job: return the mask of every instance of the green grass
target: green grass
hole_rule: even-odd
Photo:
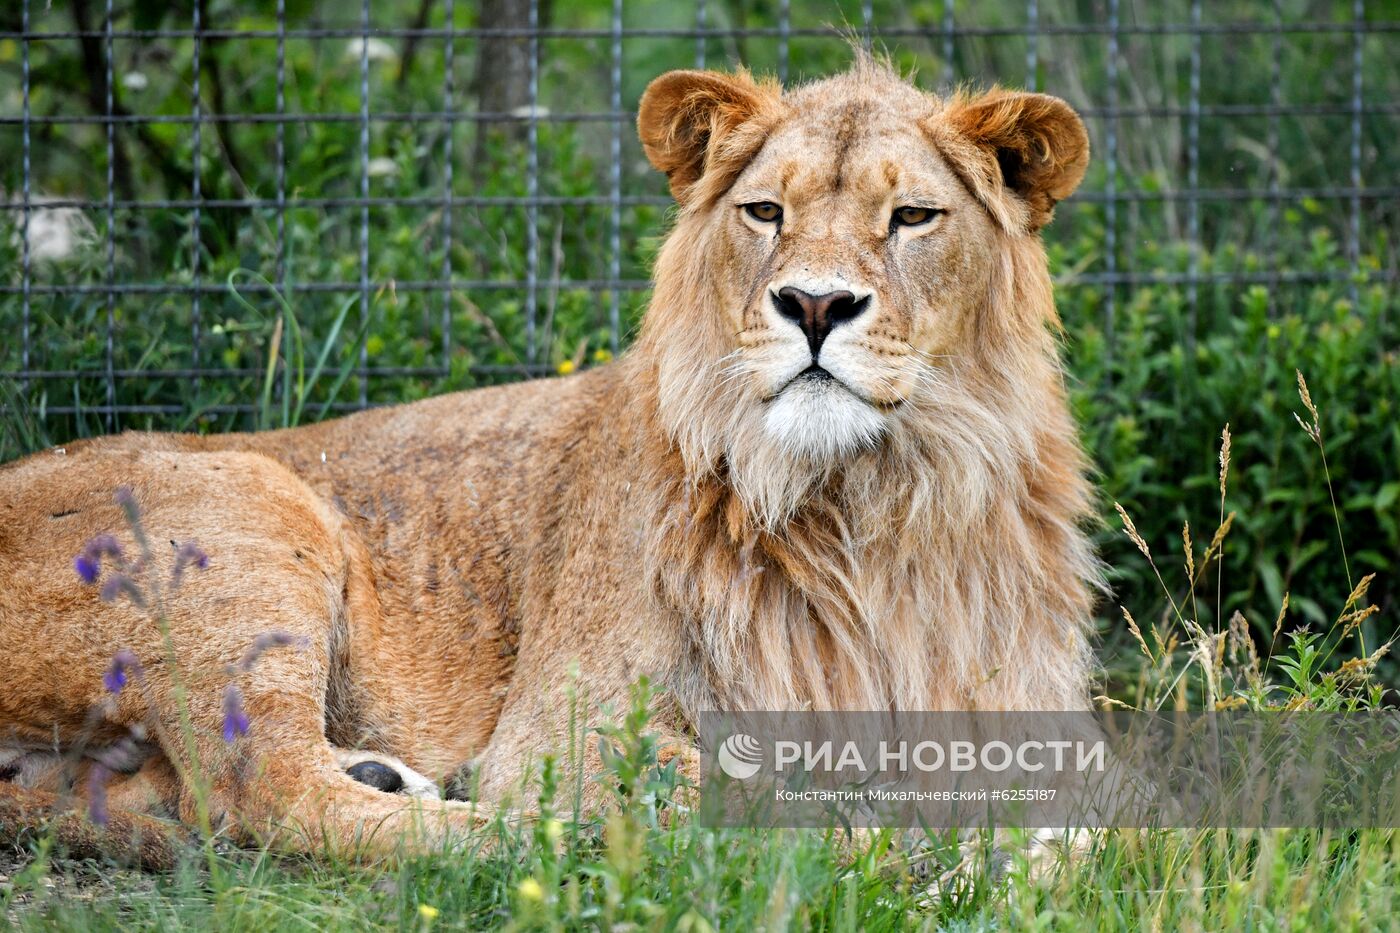
[[[1393,832],[1331,833],[1318,831],[1109,833],[1089,852],[1034,881],[1021,861],[1000,881],[974,866],[956,889],[930,896],[890,858],[840,863],[820,833],[790,830],[764,835],[684,829],[656,831],[622,819],[553,855],[542,846],[521,845],[517,859],[476,860],[452,855],[415,861],[383,873],[245,857],[223,861],[224,883],[215,890],[194,873],[143,881],[133,893],[129,877],[105,886],[92,866],[69,866],[61,891],[81,890],[83,896],[35,894],[38,872],[16,882],[21,894],[8,905],[8,917],[23,929],[186,928],[232,930],[297,929],[649,929],[672,930],[823,928],[843,930],[924,929],[974,930],[1383,929],[1397,910],[1396,871],[1400,861]]]

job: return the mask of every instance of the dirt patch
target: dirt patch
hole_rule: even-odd
[[[52,858],[43,874],[35,878],[26,872],[35,862],[35,855],[29,850],[6,845],[0,847],[0,902],[4,907],[3,925],[15,924],[26,914],[33,914],[53,902],[83,903],[148,893],[155,889],[156,877],[141,871],[88,860],[81,861],[62,858]]]

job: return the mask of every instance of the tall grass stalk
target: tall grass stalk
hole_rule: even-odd
[[[308,374],[307,367],[308,352],[302,330],[293,306],[282,293],[257,272],[239,269],[229,273],[227,283],[231,296],[249,312],[261,318],[265,314],[239,291],[236,283],[241,278],[249,279],[266,287],[274,297],[279,308],[269,343],[257,422],[258,428],[291,427],[301,424],[311,394],[327,368],[349,314],[359,299],[353,295],[340,304]],[[333,371],[334,378],[314,420],[322,420],[327,416],[345,383],[354,372],[360,349],[367,339],[373,319],[364,322]],[[283,330],[287,334],[288,356],[286,364],[294,375],[291,391],[282,393],[280,413],[276,411],[273,401],[273,389],[282,359]]]

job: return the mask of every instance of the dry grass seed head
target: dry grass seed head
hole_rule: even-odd
[[[1193,547],[1189,527],[1189,520],[1183,524],[1182,536],[1188,580],[1194,582],[1195,578],[1195,569]]]
[[[1119,503],[1115,502],[1114,506],[1124,525],[1125,532],[1145,557],[1152,558],[1147,544],[1140,534],[1126,511]]]
[[[1129,610],[1125,607],[1120,607],[1123,615],[1131,632],[1145,656],[1152,661],[1152,655],[1147,645],[1143,635],[1138,625]]]
[[[1222,500],[1225,494],[1231,455],[1231,436],[1228,422],[1222,431],[1222,443],[1219,456],[1219,486]]]
[[[1212,537],[1211,542],[1207,549],[1204,560],[1208,560],[1212,554],[1218,554],[1221,547],[1233,524],[1236,514],[1233,510],[1226,515],[1224,520],[1216,530]]]
[[[1366,607],[1344,615],[1338,621],[1343,626],[1341,637],[1345,638],[1361,626],[1364,620],[1379,612],[1379,607],[1372,605]]]
[[[1260,674],[1260,658],[1251,633],[1249,622],[1243,614],[1236,610],[1229,619],[1228,630],[1230,642],[1230,656],[1232,660],[1244,657],[1246,675],[1252,684],[1256,682]]]
[[[1321,442],[1320,421],[1318,411],[1312,400],[1305,380],[1300,370],[1295,370],[1299,391],[1300,399],[1310,414],[1312,421],[1311,425],[1304,422],[1295,411],[1294,415],[1295,419],[1312,440],[1320,446]]]
[[[1345,601],[1343,608],[1344,615],[1353,606],[1359,603],[1365,596],[1376,574],[1374,572],[1363,577],[1356,585]]]
[[[1289,605],[1289,594],[1285,593],[1283,597],[1272,633],[1272,640],[1276,641],[1281,631]]]

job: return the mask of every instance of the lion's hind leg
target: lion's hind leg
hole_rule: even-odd
[[[489,821],[481,808],[381,792],[346,775],[326,733],[345,731],[345,724],[327,721],[335,645],[344,645],[348,627],[347,583],[354,562],[347,531],[334,508],[288,470],[264,456],[249,453],[127,449],[118,439],[77,448],[70,456],[39,456],[0,473],[0,490],[12,503],[0,535],[0,575],[27,581],[23,588],[0,588],[0,628],[7,650],[0,653],[0,736],[13,747],[52,747],[72,760],[137,736],[169,765],[155,794],[149,793],[157,764],[139,780],[117,772],[105,786],[115,822],[127,821],[126,805],[146,810],[153,795],[189,827],[208,826],[244,843],[266,842],[301,851],[329,849],[371,856],[426,849]],[[83,803],[15,785],[5,787],[12,817],[64,809],[73,819],[86,820]],[[199,567],[178,564],[192,542],[206,558]],[[93,540],[105,541],[97,555],[86,556]]]
[[[153,870],[166,870],[176,866],[183,846],[181,835],[173,824],[144,815],[123,810],[110,810],[102,823],[95,823],[83,809],[73,807],[73,799],[43,790],[30,789],[12,782],[0,782],[0,840],[17,841],[36,835],[49,835],[70,856],[80,858],[108,857]]]
[[[236,841],[310,853],[329,851],[358,859],[436,850],[452,839],[488,824],[492,815],[482,807],[441,801],[431,784],[391,758],[372,754],[357,762],[333,746],[327,733],[333,646],[343,638],[346,557],[334,528],[322,537],[307,533],[248,549],[211,554],[211,570],[188,580],[181,598],[207,590],[200,606],[219,598],[220,611],[239,623],[236,635],[220,636],[224,644],[211,654],[206,633],[201,656],[188,661],[187,721],[193,723],[193,736],[181,730],[180,710],[167,699],[161,710],[161,744],[166,754],[206,782],[207,794],[182,793],[180,819],[195,825],[206,819],[226,828]],[[414,794],[388,793],[347,773],[347,767],[377,764],[392,769]],[[245,576],[270,572],[276,579],[253,587],[231,588],[217,577],[215,559],[224,567],[246,561]],[[172,628],[192,623],[172,619]]]
[[[167,789],[154,798],[169,801],[167,774],[176,773],[175,814],[185,825],[225,832],[236,842],[310,853],[327,852],[358,858],[437,850],[451,839],[488,824],[492,814],[483,807],[443,802],[429,782],[385,755],[347,753],[334,748],[325,734],[333,609],[323,585],[310,574],[281,574],[270,599],[248,594],[222,603],[231,616],[256,623],[256,631],[277,633],[275,637],[254,636],[263,648],[255,663],[247,663],[251,650],[234,639],[215,657],[188,657],[193,649],[183,650],[171,665],[148,665],[139,679],[122,690],[121,703],[149,707],[144,716],[160,749],[143,768],[145,782],[124,774],[106,789],[109,807],[138,806],[153,786]],[[358,764],[390,769],[416,794],[386,793],[346,772]],[[212,575],[192,580],[182,598],[193,598],[199,589],[219,587]],[[173,613],[171,629],[182,629],[189,623]],[[183,690],[177,690],[168,669],[178,670]]]
[[[32,755],[22,780],[0,781],[0,838],[11,841],[48,835],[72,858],[107,857],[158,871],[173,868],[192,836],[188,828],[208,819],[212,829],[230,836],[237,842],[306,853],[330,853],[361,859],[433,851],[492,822],[491,809],[378,790],[339,768],[338,753],[330,767],[304,769],[266,768],[246,782],[217,777],[203,795],[178,774],[168,758],[157,753],[134,773],[114,773],[92,760],[71,761],[55,754],[51,763]],[[373,756],[351,753],[359,764],[392,769]],[[187,828],[168,820],[178,815]],[[209,807],[201,813],[201,798]]]

